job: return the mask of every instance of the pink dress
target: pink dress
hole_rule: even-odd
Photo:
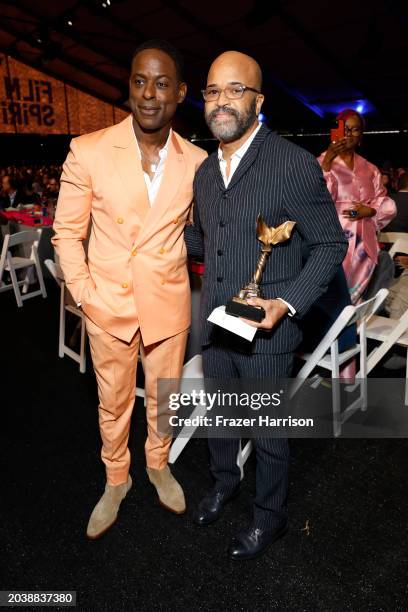
[[[377,167],[359,155],[355,153],[354,158],[354,167],[352,171],[339,156],[335,158],[329,172],[323,172],[329,191],[335,203],[338,215],[345,234],[349,242],[349,247],[343,265],[350,293],[352,303],[356,304],[366,288],[376,266],[379,247],[376,233],[389,223],[396,215],[396,206],[394,201],[386,195],[386,189],[382,186],[380,173]],[[342,216],[342,211],[349,209],[357,201],[376,209],[377,212],[375,216],[354,221]],[[318,159],[321,165],[326,152],[322,152]]]

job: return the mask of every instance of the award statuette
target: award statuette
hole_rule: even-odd
[[[254,298],[263,298],[259,285],[261,281],[268,258],[273,246],[289,239],[296,222],[291,221],[287,221],[275,228],[267,226],[260,214],[258,213],[256,229],[258,240],[262,243],[261,254],[258,260],[256,270],[250,282],[240,290],[237,296],[235,296],[227,303],[225,311],[227,314],[248,319],[260,323],[265,316],[265,310],[259,306],[252,306],[247,303],[247,299]]]

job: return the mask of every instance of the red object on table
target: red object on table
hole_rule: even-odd
[[[191,260],[189,260],[189,265],[188,265],[190,272],[197,274],[201,276],[204,274],[204,263]]]
[[[53,224],[53,220],[50,216],[34,215],[28,212],[10,211],[3,211],[4,216],[6,216],[9,220],[13,220],[20,224],[23,224],[32,227],[36,227],[49,226]]]

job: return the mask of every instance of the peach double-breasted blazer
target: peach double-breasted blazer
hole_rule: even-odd
[[[80,303],[87,317],[113,336],[129,342],[139,328],[145,345],[170,337],[188,328],[190,324],[190,290],[183,231],[193,199],[193,181],[196,170],[206,156],[206,152],[185,140],[173,131],[169,141],[167,158],[160,188],[154,203],[150,205],[130,115],[119,124],[72,140],[70,151],[64,164],[54,226],[55,234],[52,241],[59,257],[67,286],[76,302]],[[83,246],[88,234],[89,221],[91,222],[89,242],[86,257]]]

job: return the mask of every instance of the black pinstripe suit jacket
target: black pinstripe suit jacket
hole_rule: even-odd
[[[203,279],[201,309],[202,345],[210,344],[213,327],[206,319],[214,308],[227,302],[253,276],[260,251],[255,229],[257,216],[259,211],[269,226],[276,226],[287,220],[297,221],[290,240],[274,247],[266,266],[261,288],[265,298],[282,297],[298,311],[295,317],[286,317],[270,332],[258,331],[255,338],[254,352],[280,353],[293,351],[302,339],[297,319],[305,314],[312,304],[325,290],[347,252],[347,243],[319,165],[313,156],[301,148],[275,134],[263,125],[239,164],[227,188],[224,186],[216,151],[203,162],[196,175],[194,185],[194,225],[186,228],[185,236],[189,256],[205,258],[205,271]],[[307,243],[309,255],[305,263],[302,259],[302,246]]]

